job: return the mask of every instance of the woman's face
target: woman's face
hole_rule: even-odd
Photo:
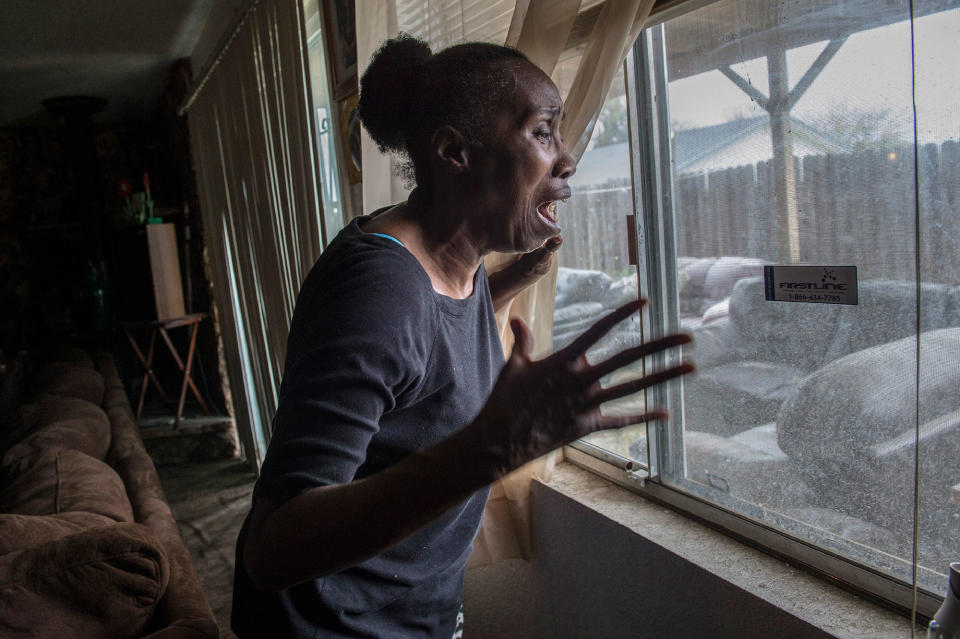
[[[563,117],[563,105],[557,88],[543,72],[531,64],[525,62],[504,71],[515,74],[516,88],[507,95],[494,119],[490,134],[483,143],[471,148],[472,185],[477,202],[474,221],[485,236],[488,250],[507,252],[528,252],[542,245],[547,239],[559,235],[561,231],[555,204],[571,195],[567,180],[574,172],[577,166],[560,138],[560,124]]]

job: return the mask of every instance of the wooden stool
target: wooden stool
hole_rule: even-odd
[[[136,416],[138,424],[141,417],[148,382],[152,381],[163,400],[168,404],[172,403],[152,368],[156,339],[158,332],[163,339],[183,375],[175,419],[174,428],[179,427],[188,386],[203,409],[204,414],[209,414],[209,410],[191,376],[192,365],[195,353],[196,341],[199,322],[206,317],[206,313],[195,313],[186,316],[166,319],[140,322],[127,322],[123,324],[124,331],[145,371],[143,377]],[[185,362],[181,358],[167,331],[172,329],[191,326],[189,346]],[[131,332],[150,328],[151,333],[149,345],[146,357],[142,352]]]

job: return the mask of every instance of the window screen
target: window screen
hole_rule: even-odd
[[[622,70],[616,77],[599,115],[590,141],[579,163],[576,174],[569,180],[573,196],[558,207],[564,242],[559,252],[559,266],[554,317],[554,350],[562,348],[603,315],[638,297],[638,276],[636,267],[631,264],[627,218],[633,212],[633,202],[624,75]],[[623,460],[647,464],[646,425],[640,424],[616,431],[602,431],[589,436],[584,440],[611,453]],[[642,337],[638,319],[624,321],[587,353],[588,360],[597,363],[626,348],[640,344]],[[644,412],[644,395],[639,394],[605,404],[602,411],[609,415],[635,415]],[[642,362],[621,370],[601,381],[603,387],[640,376]],[[566,76],[566,65],[561,62],[555,75],[561,86]]]
[[[674,418],[657,436],[657,472],[662,483],[909,584],[934,592],[945,593],[947,563],[960,555],[960,203],[960,76],[951,71],[960,57],[960,9],[948,2],[905,2],[870,3],[802,0],[791,4],[721,0],[647,31],[638,76],[652,94],[638,115],[649,124],[639,139],[641,191],[653,191],[638,234],[646,259],[640,289],[656,298],[649,329],[654,334],[685,330],[696,340],[685,353],[700,369],[665,395]],[[822,266],[824,283],[842,267],[856,267],[857,304],[767,301],[764,266]],[[618,249],[603,246],[598,257],[562,256],[561,265],[603,274],[593,289],[610,288],[621,274],[610,263]],[[636,431],[594,439],[603,447],[636,458],[644,441]],[[586,306],[567,320],[559,288],[556,320],[575,322],[590,315]],[[586,246],[606,241],[584,222]],[[592,175],[589,150],[580,171]],[[627,154],[608,166],[626,166]],[[602,222],[620,229],[620,219]]]

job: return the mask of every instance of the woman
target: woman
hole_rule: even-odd
[[[559,136],[563,103],[550,79],[515,50],[486,44],[459,45],[432,55],[426,44],[403,35],[382,45],[361,82],[361,120],[381,149],[406,153],[416,185],[407,202],[351,222],[327,248],[304,283],[293,319],[273,436],[254,494],[253,507],[238,541],[233,627],[240,637],[451,637],[456,624],[464,569],[491,482],[526,462],[594,430],[665,418],[663,410],[624,418],[601,417],[598,405],[691,370],[685,365],[602,391],[598,379],[644,356],[689,340],[678,335],[633,349],[595,366],[588,365],[583,353],[615,324],[637,311],[638,304],[627,305],[597,323],[570,346],[543,361],[530,361],[531,337],[521,321],[511,323],[517,344],[504,367],[493,310],[547,271],[560,240],[555,203],[571,194],[566,181],[576,169]],[[488,279],[481,262],[490,251],[523,253],[523,257]]]

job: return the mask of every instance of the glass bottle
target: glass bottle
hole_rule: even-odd
[[[950,572],[946,597],[943,604],[936,613],[928,628],[927,639],[960,639],[960,562],[950,563]]]

